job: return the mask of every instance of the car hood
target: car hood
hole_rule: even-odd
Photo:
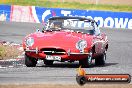
[[[87,40],[87,41],[90,45],[90,41],[92,41],[92,36],[88,34],[79,33],[75,32],[59,31],[53,31],[51,32],[47,32],[41,33],[43,32],[38,32],[31,34],[28,36],[26,37],[33,37],[34,39],[34,45],[31,47],[37,48],[35,47],[42,48],[62,48],[66,50],[67,49],[72,49],[76,48],[76,43],[80,40],[82,39]]]

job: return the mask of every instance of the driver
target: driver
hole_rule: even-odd
[[[51,28],[60,29],[62,28],[62,22],[54,22],[51,24]]]

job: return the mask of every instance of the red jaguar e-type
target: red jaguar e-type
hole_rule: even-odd
[[[85,67],[89,67],[91,64],[93,59],[95,59],[95,64],[98,65],[103,65],[105,64],[106,56],[106,52],[108,48],[108,43],[107,36],[103,33],[101,34],[97,24],[94,20],[86,18],[80,17],[68,17],[64,16],[62,17],[53,17],[48,20],[46,25],[45,26],[44,30],[40,31],[30,34],[24,38],[23,42],[23,46],[25,53],[25,65],[28,67],[35,67],[37,63],[38,58],[39,59],[43,60],[45,65],[52,65],[54,61],[59,61],[61,62],[68,61],[70,62],[79,61],[79,64]]]

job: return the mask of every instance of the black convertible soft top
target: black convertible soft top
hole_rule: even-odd
[[[63,19],[77,19],[81,21],[88,21],[95,22],[95,20],[88,18],[84,17],[80,17],[70,16],[54,16],[56,17],[52,17],[48,19],[50,20]]]

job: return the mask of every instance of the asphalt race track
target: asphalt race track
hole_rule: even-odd
[[[67,83],[71,84],[76,83],[75,77],[77,72],[76,69],[79,67],[78,62],[74,63],[55,63],[53,66],[47,67],[42,64],[42,62],[40,62],[37,67],[30,68],[25,66],[19,66],[0,68],[0,84],[8,84],[15,83],[20,84],[27,83],[62,83],[66,84]],[[86,72],[89,74],[102,74],[100,73],[108,74],[112,74],[110,73],[116,74],[125,73],[123,74],[128,74],[132,75],[132,30],[126,29],[122,29],[116,30],[118,29],[111,29],[105,28],[100,31],[104,32],[108,35],[109,43],[109,48],[107,54],[107,62],[105,66],[94,66],[94,65],[90,68],[85,68]],[[13,23],[7,22],[0,22],[0,40],[3,40],[12,42],[21,43],[23,38],[28,34],[34,32],[36,28],[42,28],[42,25],[40,24],[26,23],[19,23],[11,22]]]

